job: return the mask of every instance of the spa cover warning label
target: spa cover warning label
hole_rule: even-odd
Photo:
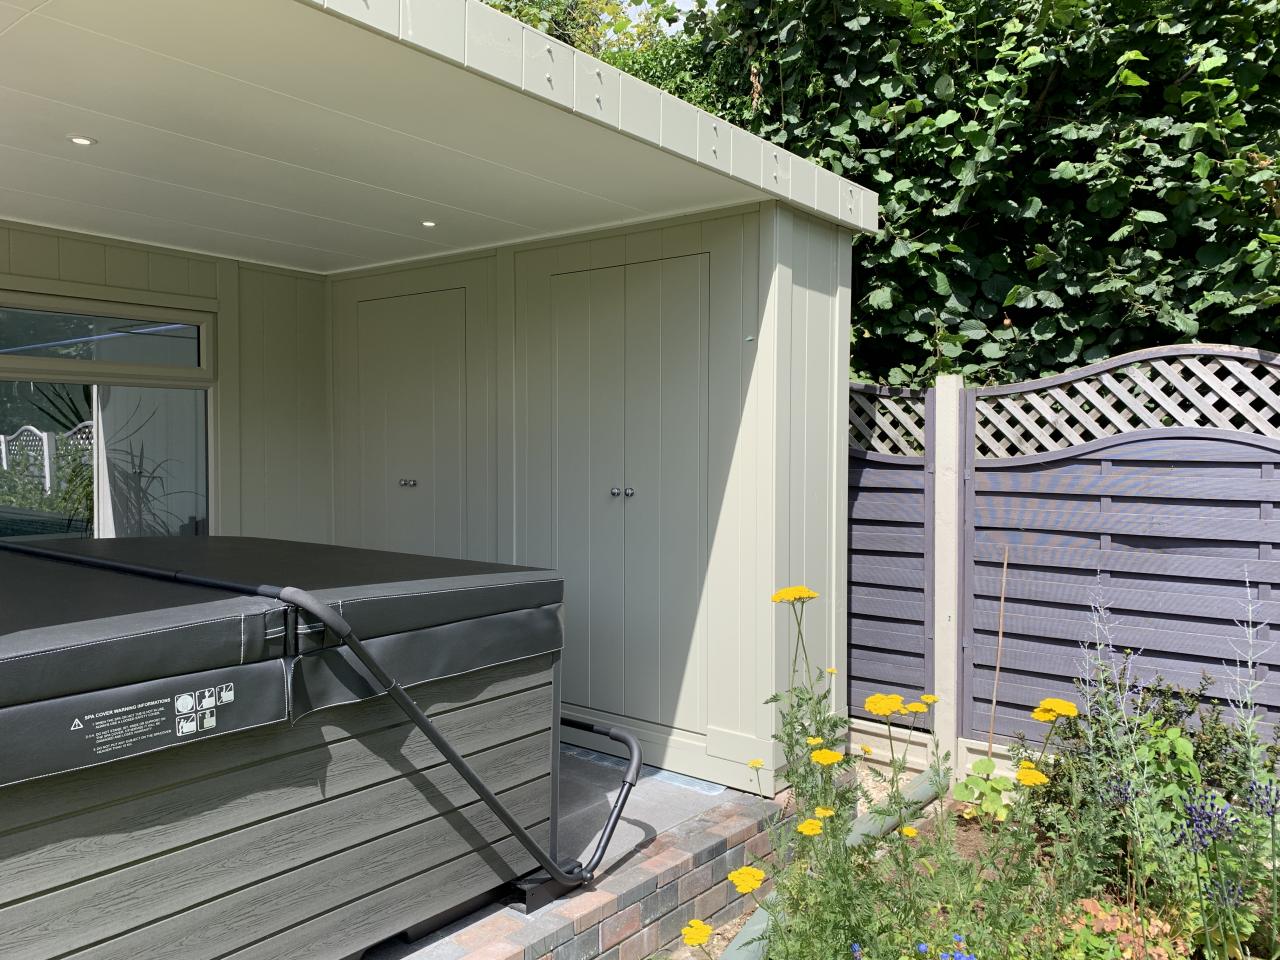
[[[156,740],[173,736],[174,726],[171,697],[127,704],[97,711],[76,719],[70,728],[80,731],[96,756],[124,751],[131,752],[136,748],[147,749]]]
[[[269,660],[0,708],[0,786],[61,772],[80,769],[288,720],[286,673],[282,660]]]

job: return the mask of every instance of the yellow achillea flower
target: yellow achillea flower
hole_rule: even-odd
[[[1020,769],[1036,769],[1036,765],[1033,761],[1027,760],[1022,760],[1019,765]]]
[[[910,825],[904,826],[899,830],[902,836],[908,839],[915,838],[918,834],[918,830]]]
[[[788,603],[801,603],[818,598],[819,594],[804,585],[797,585],[780,589],[773,594],[771,600],[775,603],[783,602]]]
[[[912,702],[907,704],[905,708],[908,712],[918,714],[927,712],[928,708],[923,702]]]
[[[835,812],[834,808],[819,806],[815,808],[814,814],[817,819],[825,819],[834,816]]]
[[[805,836],[812,837],[818,836],[824,831],[821,823],[818,819],[810,818],[799,823],[796,828],[799,833]]]
[[[747,762],[747,766],[751,769],[756,770],[761,770],[764,766],[764,760],[756,758],[758,759],[752,759]]]
[[[684,944],[691,947],[704,946],[711,938],[714,929],[700,919],[693,919],[681,930]]]
[[[903,696],[895,694],[888,694],[876,693],[867,697],[864,703],[864,710],[876,716],[887,717],[896,713],[903,709]]]
[[[811,736],[806,739],[807,744],[811,746],[816,746],[821,744],[825,741],[821,737]]]
[[[756,891],[763,883],[766,876],[764,872],[755,866],[745,866],[731,872],[727,875],[728,881],[732,882],[738,894],[746,894]]]
[[[1043,699],[1038,706],[1039,709],[1047,709],[1053,711],[1058,717],[1069,718],[1078,716],[1078,708],[1073,702],[1063,699],[1050,697]]]
[[[844,756],[836,751],[824,748],[812,752],[810,756],[812,761],[823,766],[830,766],[840,761]]]
[[[825,672],[830,675],[834,675],[838,673],[838,668],[832,666],[826,668]]]
[[[860,748],[863,754],[867,756],[871,756],[873,752],[872,747],[866,744],[862,744]]]
[[[1024,767],[1018,770],[1015,776],[1019,783],[1029,788],[1046,785],[1049,781],[1049,778],[1033,766],[1029,768]]]
[[[936,704],[941,699],[937,696],[932,694],[924,694],[919,698],[922,702],[928,705]]]
[[[1043,699],[1031,713],[1032,719],[1046,723],[1052,723],[1061,718],[1069,718],[1078,716],[1078,709],[1074,703],[1063,699],[1050,697]]]

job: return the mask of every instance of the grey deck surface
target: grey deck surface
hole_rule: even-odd
[[[639,784],[633,792],[598,875],[607,877],[611,868],[649,840],[725,800],[724,787],[646,766]],[[585,858],[594,848],[609,807],[616,796],[623,768],[622,761],[565,744],[562,748],[560,775],[560,834],[563,853]],[[416,960],[427,955],[427,949],[435,942],[476,920],[506,908],[495,904],[409,945],[392,939],[367,951],[362,960]]]

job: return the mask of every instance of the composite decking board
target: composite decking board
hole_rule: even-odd
[[[38,948],[49,956],[72,951],[136,927],[133,907],[140,902],[163,905],[164,912],[177,912],[294,869],[304,864],[473,802],[476,797],[451,767],[439,764],[416,775],[402,777],[195,843],[145,861],[66,886],[0,910],[0,943],[11,949]],[[550,735],[544,731],[470,756],[469,761],[493,791],[501,792],[547,775]]]
[[[215,960],[273,934],[286,931],[351,902],[422,873],[433,864],[446,864],[480,847],[488,848],[509,835],[505,827],[482,803],[477,802],[447,814],[426,820],[303,866],[69,955],[66,960],[132,960],[167,957],[189,960]],[[500,794],[522,826],[528,828],[546,822],[549,796],[549,777]],[[532,858],[520,847],[491,856],[507,865],[512,877],[533,868]],[[410,903],[400,929],[429,918],[433,911]],[[452,902],[459,902],[456,889],[446,891]],[[308,951],[295,955],[313,960],[315,954]]]
[[[47,778],[0,789],[0,851],[7,835],[43,822],[63,818],[139,796],[148,795],[218,773],[272,759],[279,755],[406,722],[400,709],[384,697],[309,714],[291,727],[280,725],[235,734],[236,749],[225,749],[226,737],[216,737],[180,747],[57,776],[57,790],[50,789]],[[433,716],[440,716],[486,699],[516,694],[551,682],[551,656],[542,656],[411,687],[411,696]],[[0,902],[5,900],[0,882]]]
[[[0,838],[0,902],[8,903],[91,874],[111,870],[237,826],[321,801],[327,797],[388,780],[439,761],[439,753],[407,721],[356,737],[330,741],[317,739],[301,751],[292,731],[282,732],[282,748],[294,750],[268,762],[226,770],[214,776],[51,821]],[[439,717],[437,727],[460,751],[478,750],[545,727],[551,715],[552,688],[548,685],[456,710]],[[239,753],[234,736],[217,739],[228,753]],[[102,768],[109,776],[112,766]]]
[[[351,954],[351,942],[373,942],[390,937],[416,922],[413,917],[431,918],[454,903],[482,894],[494,886],[519,875],[525,865],[519,860],[523,851],[513,837],[492,844],[485,850],[468,854],[319,915],[260,942],[218,959],[228,960],[344,960]],[[529,831],[539,843],[545,843],[550,830],[545,823]]]

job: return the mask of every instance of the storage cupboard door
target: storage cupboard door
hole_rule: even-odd
[[[701,733],[705,728],[706,642],[704,618],[701,614],[708,536],[707,500],[708,330],[708,256],[703,254],[630,265],[626,268],[626,361],[625,632],[626,715]]]
[[[459,289],[364,301],[359,304],[357,336],[360,416],[359,449],[338,450],[338,456],[360,457],[360,545],[374,548],[458,557],[465,556],[466,483],[466,441],[465,292]]]
[[[563,661],[563,695],[566,702],[620,714],[624,707],[622,596],[623,586],[623,485],[624,268],[618,267],[555,275],[550,282],[554,374],[553,497],[555,544],[553,564],[565,579],[565,645]]]

